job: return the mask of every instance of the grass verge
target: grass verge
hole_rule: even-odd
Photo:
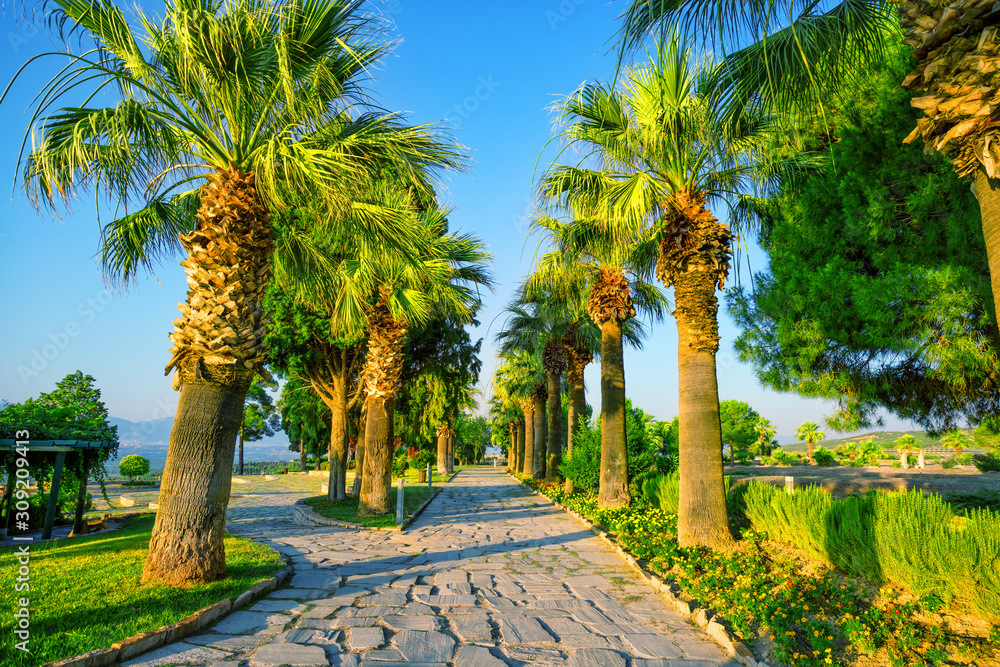
[[[64,540],[30,545],[29,591],[15,592],[19,566],[15,547],[0,549],[0,607],[2,614],[0,644],[0,663],[6,667],[31,667],[78,654],[109,647],[115,642],[178,621],[204,607],[226,598],[234,599],[258,581],[272,576],[282,569],[278,555],[267,547],[243,538],[226,536],[225,547],[229,577],[222,581],[182,588],[140,583],[154,515],[122,519],[119,530]],[[20,597],[29,598],[30,624],[30,654],[14,649],[16,639],[11,630],[13,615]]]
[[[370,527],[390,527],[395,525],[395,512],[384,515],[359,517],[358,512],[359,497],[350,495],[347,499],[339,501],[331,501],[324,497],[309,498],[303,502],[309,506],[318,514],[323,517],[346,522],[355,523]],[[407,486],[404,493],[404,515],[409,516],[415,511],[435,493],[440,490],[440,486],[429,490],[426,486]],[[395,492],[391,495],[395,498]]]

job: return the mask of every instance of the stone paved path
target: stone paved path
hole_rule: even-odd
[[[207,631],[126,662],[124,667],[164,667],[168,665],[215,665],[219,667],[330,667],[392,667],[396,665],[475,667],[553,665],[628,667],[735,667],[720,647],[661,603],[607,547],[573,519],[512,481],[502,470],[476,469],[462,471],[405,533],[299,527],[291,523],[287,497],[260,497],[257,515],[246,505],[230,514],[232,531],[269,543],[289,556],[295,569],[289,585],[243,611],[237,611]]]

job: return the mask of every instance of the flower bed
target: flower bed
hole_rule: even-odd
[[[791,550],[766,540],[766,535],[744,528],[738,549],[724,554],[697,548],[680,548],[676,541],[676,516],[638,502],[627,508],[604,510],[597,507],[595,498],[579,494],[565,495],[562,486],[520,478],[523,482],[608,530],[647,569],[663,580],[676,584],[682,592],[721,615],[760,659],[796,666],[845,665],[855,664],[916,665],[973,664],[986,657],[1000,658],[1000,630],[994,628],[990,637],[959,636],[944,631],[941,599],[932,594],[919,599],[897,590],[879,589],[862,580],[852,579],[823,564],[806,561]]]

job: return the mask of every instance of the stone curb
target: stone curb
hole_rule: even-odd
[[[422,512],[433,499],[442,491],[444,487],[436,487],[433,494],[423,503],[401,524],[385,527],[374,527],[348,522],[340,521],[320,516],[309,506],[304,503],[312,498],[301,499],[293,505],[293,524],[304,526],[318,526],[337,527],[357,530],[380,531],[399,532],[406,529]],[[460,471],[452,474],[445,483],[451,482]]]
[[[769,667],[768,663],[756,660],[750,650],[725,626],[722,618],[709,609],[696,607],[693,602],[680,599],[677,595],[681,590],[675,584],[666,582],[644,569],[628,551],[619,544],[614,538],[594,524],[590,520],[544,494],[507,472],[513,479],[536,495],[543,498],[579,521],[589,530],[603,541],[662,598],[665,605],[672,607],[701,629],[726,650],[731,657],[737,660],[747,667]]]
[[[175,642],[193,634],[273,590],[283,582],[291,572],[291,565],[284,554],[275,550],[285,567],[274,576],[259,582],[232,601],[228,598],[203,608],[177,622],[115,642],[109,649],[101,649],[47,663],[40,667],[108,667],[132,658],[166,644]]]

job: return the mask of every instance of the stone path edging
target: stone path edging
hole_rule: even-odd
[[[315,526],[338,527],[357,530],[384,531],[399,532],[405,530],[422,512],[433,499],[442,491],[444,487],[436,487],[430,497],[423,503],[401,524],[383,527],[372,526],[336,520],[321,516],[304,502],[312,498],[299,499],[292,507],[293,521],[296,525],[307,526]],[[459,473],[455,472],[449,481]]]
[[[286,555],[266,545],[279,555],[280,562],[286,566],[274,576],[259,582],[233,600],[227,598],[201,609],[177,622],[113,643],[110,649],[101,649],[44,664],[42,667],[108,667],[169,643],[174,642],[199,632],[209,625],[244,607],[276,589],[292,573],[292,567]]]
[[[578,520],[595,535],[610,546],[626,565],[637,573],[655,592],[659,593],[665,604],[675,609],[704,631],[727,651],[729,655],[747,667],[771,667],[765,662],[756,660],[749,649],[721,622],[723,618],[710,609],[697,607],[692,602],[680,599],[677,594],[681,590],[673,583],[665,582],[652,573],[644,569],[628,551],[611,536],[587,518],[535,489],[508,472],[506,473],[534,494],[546,500]]]

